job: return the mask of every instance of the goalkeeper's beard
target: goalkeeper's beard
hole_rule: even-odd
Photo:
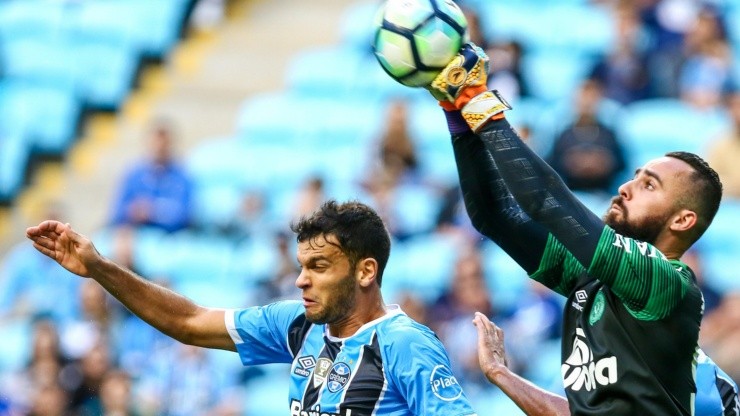
[[[661,214],[653,214],[647,215],[639,219],[631,219],[627,208],[623,205],[621,197],[614,197],[611,202],[619,207],[619,211],[608,210],[603,218],[604,222],[621,235],[652,244],[654,244],[672,214],[669,213]]]

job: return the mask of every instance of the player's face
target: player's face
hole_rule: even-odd
[[[357,288],[354,271],[350,264],[349,259],[342,253],[334,236],[325,237],[321,236],[298,243],[298,261],[301,266],[301,272],[296,281],[296,286],[302,290],[303,300],[307,319],[313,323],[324,324],[331,324],[340,322],[349,316],[355,303]]]
[[[618,233],[638,240],[654,243],[658,237],[668,226],[668,222],[677,210],[677,202],[686,183],[685,179],[691,171],[691,167],[683,161],[668,157],[663,157],[654,160],[637,170],[633,179],[620,186],[618,196],[612,198],[612,203],[604,217],[604,221]]]

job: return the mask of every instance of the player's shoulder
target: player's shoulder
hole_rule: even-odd
[[[428,327],[416,321],[398,309],[399,312],[395,313],[381,325],[377,328],[378,337],[381,344],[409,346],[424,344],[437,344],[439,341],[435,333]]]

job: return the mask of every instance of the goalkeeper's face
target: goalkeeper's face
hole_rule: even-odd
[[[318,236],[298,243],[298,261],[301,267],[301,272],[296,281],[296,286],[302,290],[303,303],[306,311],[306,316],[309,321],[318,324],[334,324],[341,323],[351,318],[359,291],[359,286],[355,277],[355,271],[348,258],[341,250],[335,237]]]
[[[677,211],[685,183],[682,178],[687,170],[683,162],[676,159],[663,157],[650,162],[643,167],[636,170],[634,178],[620,186],[619,195],[612,198],[611,204],[604,217],[604,221],[618,233],[628,237],[654,244],[663,232],[667,231]]]

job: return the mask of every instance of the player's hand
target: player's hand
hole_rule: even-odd
[[[479,364],[481,369],[488,380],[495,384],[495,376],[507,367],[504,343],[504,335],[503,330],[490,321],[483,313],[476,312],[472,322],[476,326],[478,335],[478,352]]]
[[[438,101],[450,103],[459,109],[468,101],[460,102],[466,95],[469,99],[482,92],[487,90],[487,77],[489,69],[489,58],[482,49],[470,41],[464,45],[458,53],[433,81],[426,87]]]
[[[56,221],[45,221],[36,226],[26,229],[26,237],[33,241],[33,246],[40,252],[54,260],[66,269],[73,273],[83,277],[89,277],[95,264],[103,260],[89,239],[75,232],[69,225]]]

